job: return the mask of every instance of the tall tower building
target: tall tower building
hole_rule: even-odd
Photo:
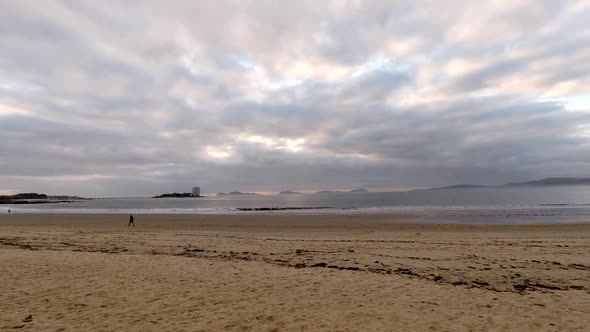
[[[192,190],[192,196],[195,197],[199,197],[200,195],[200,187],[193,187]]]

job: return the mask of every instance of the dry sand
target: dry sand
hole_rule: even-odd
[[[420,223],[419,217],[406,215],[325,215],[319,216],[259,215],[223,216],[199,215],[137,215],[135,228],[127,226],[127,215],[98,215],[19,214],[0,216],[0,330],[59,331],[217,331],[221,330],[284,331],[590,331],[590,224],[527,226],[441,225]],[[29,315],[33,316],[31,322],[22,322]]]

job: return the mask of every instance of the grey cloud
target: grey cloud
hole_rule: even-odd
[[[489,2],[473,5],[456,2],[372,1],[355,4],[320,4],[310,1],[289,3],[235,1],[209,2],[179,1],[169,4],[158,1],[140,3],[72,1],[50,3],[41,11],[36,1],[2,2],[0,13],[0,190],[59,191],[75,194],[143,194],[185,188],[187,180],[200,182],[207,191],[346,188],[371,184],[376,188],[410,187],[471,182],[495,183],[555,175],[588,176],[590,145],[588,112],[570,112],[564,104],[572,94],[585,96],[590,70],[585,56],[590,51],[585,24],[590,8],[573,9],[576,2],[525,2],[524,7],[502,6]],[[455,58],[478,65],[461,74],[446,74],[445,67]],[[523,83],[518,91],[501,90],[500,83],[511,80]],[[290,150],[281,145],[302,138],[301,150]],[[229,157],[208,156],[209,149],[228,151]],[[469,15],[483,7],[487,23]],[[297,63],[310,65],[310,71],[294,67]],[[558,95],[560,102],[553,101],[543,94]],[[457,39],[461,28],[469,28],[468,33]],[[26,110],[26,115],[11,112],[11,108]],[[414,94],[418,102],[406,102]]]

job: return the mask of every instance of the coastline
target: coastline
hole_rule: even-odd
[[[21,326],[25,330],[91,329],[145,331],[174,330],[404,330],[582,330],[590,324],[590,256],[590,224],[500,225],[429,223],[412,214],[334,214],[312,215],[274,214],[216,215],[182,214],[149,214],[136,216],[136,227],[127,227],[127,214],[0,214],[0,269],[5,286],[0,302],[5,314],[0,317],[0,330]],[[30,313],[33,322],[21,322]]]

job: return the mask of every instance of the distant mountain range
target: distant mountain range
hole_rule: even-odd
[[[233,192],[227,193],[222,192],[217,194],[217,196],[225,196],[242,195],[260,195],[260,194],[252,192],[253,193],[235,191],[231,191]]]
[[[361,189],[355,189],[348,191],[319,191],[315,193],[317,194],[324,194],[343,193],[367,193],[369,192],[365,189],[359,188]]]
[[[507,183],[503,185],[499,185],[495,186],[491,185],[478,185],[468,184],[456,185],[441,187],[429,188],[433,190],[444,189],[467,189],[482,188],[505,187],[512,187],[535,186],[583,186],[590,185],[590,178],[576,178],[562,177],[558,178],[556,177],[554,178],[545,178],[540,180],[536,180],[524,182],[519,182]]]
[[[482,185],[462,184],[460,185],[453,185],[449,186],[439,187],[428,188],[427,190],[431,190],[448,189],[466,189],[483,188],[494,187],[498,187],[500,186]],[[425,190],[423,189],[417,189],[420,190]]]
[[[567,185],[590,185],[590,178],[566,178],[568,177],[559,178],[547,178],[543,179],[519,183],[508,183],[504,186],[544,186]]]

